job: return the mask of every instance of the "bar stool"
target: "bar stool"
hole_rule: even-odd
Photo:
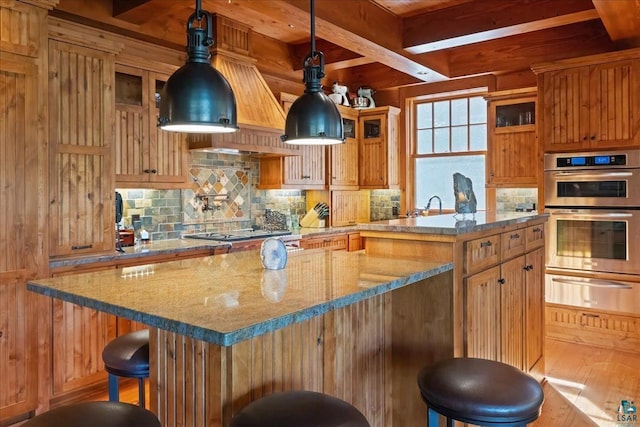
[[[427,406],[427,426],[429,426],[429,409],[447,417],[447,427],[453,427],[453,420],[488,427],[523,427],[539,417],[544,399],[542,387],[535,379],[512,366],[502,363],[484,359],[470,358],[452,358],[422,369],[418,375],[418,385],[423,399]]]
[[[288,391],[267,396],[252,402],[235,415],[231,422],[231,427],[270,427],[274,426],[283,427],[371,427],[362,413],[357,409],[341,399],[321,393],[310,391]]]
[[[36,416],[22,425],[22,427],[104,427],[161,427],[161,423],[153,413],[143,408],[126,403],[101,401],[87,402],[57,408]]]
[[[109,401],[115,402],[119,401],[119,394],[118,377],[137,378],[139,390],[139,406],[145,407],[145,391],[144,380],[149,377],[149,330],[145,329],[125,334],[116,338],[106,345],[103,351],[102,356],[105,366],[105,368],[109,375],[108,382],[108,387]]]

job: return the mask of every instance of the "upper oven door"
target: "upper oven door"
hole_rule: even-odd
[[[547,250],[547,266],[568,269],[609,272],[631,274],[640,274],[640,239],[640,210],[586,209],[544,209],[549,214]]]
[[[544,172],[545,200],[545,206],[555,207],[640,207],[640,169],[613,169],[601,170],[549,170]]]

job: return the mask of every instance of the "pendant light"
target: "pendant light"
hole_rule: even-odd
[[[305,92],[291,106],[285,122],[285,134],[281,136],[281,140],[286,143],[300,145],[325,145],[343,143],[344,139],[342,118],[335,104],[322,90],[321,79],[325,76],[324,69],[324,57],[322,52],[316,51],[315,38],[315,23],[314,8],[315,0],[310,0],[311,53],[304,59],[304,68],[303,81],[305,85]],[[314,64],[315,60],[319,60],[319,64]]]
[[[161,129],[169,131],[197,133],[230,133],[238,130],[235,96],[231,87],[223,75],[211,66],[210,46],[214,43],[212,35],[212,17],[209,12],[201,10],[201,0],[196,0],[196,11],[189,17],[187,25],[187,59],[185,64],[171,75],[161,91],[158,124]]]

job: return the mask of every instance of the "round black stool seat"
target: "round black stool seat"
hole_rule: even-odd
[[[149,376],[149,330],[146,329],[128,333],[116,338],[106,345],[103,351],[102,356],[107,372],[123,377],[132,377],[136,378]]]
[[[544,399],[542,388],[535,379],[512,366],[502,363],[484,359],[468,358],[453,358],[422,369],[418,376],[418,384],[423,399],[429,408],[448,418],[481,426],[523,426],[539,417]]]
[[[76,404],[57,408],[39,415],[24,423],[23,427],[105,427],[161,427],[161,423],[153,413],[143,408],[128,403],[97,401]]]
[[[119,401],[118,381],[118,377],[138,378],[139,388],[139,404],[144,407],[145,401],[144,379],[149,377],[149,330],[145,329],[140,331],[131,332],[116,338],[106,345],[103,351],[102,356],[105,368],[109,375],[109,401]]]
[[[230,427],[364,427],[371,427],[364,416],[358,409],[340,399],[321,393],[309,391],[289,391],[270,395],[252,402],[233,417]]]

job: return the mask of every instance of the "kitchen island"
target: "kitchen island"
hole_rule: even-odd
[[[414,380],[420,366],[452,355],[451,304],[452,263],[371,255],[360,252],[308,250],[292,253],[284,270],[264,270],[256,250],[29,281],[28,289],[51,297],[144,323],[151,328],[151,409],[158,414],[164,426],[227,426],[232,416],[249,402],[269,393],[291,389],[304,389],[320,391],[342,398],[360,408],[373,426],[398,426],[420,424],[424,417]],[[407,412],[408,401],[415,410]]]
[[[411,258],[454,263],[452,290],[453,352],[455,356],[478,357],[501,361],[512,365],[541,380],[544,376],[544,279],[546,215],[533,212],[497,215],[480,212],[474,214],[454,214],[408,218],[359,224],[360,234],[365,241],[365,251],[372,256],[402,256]]]

